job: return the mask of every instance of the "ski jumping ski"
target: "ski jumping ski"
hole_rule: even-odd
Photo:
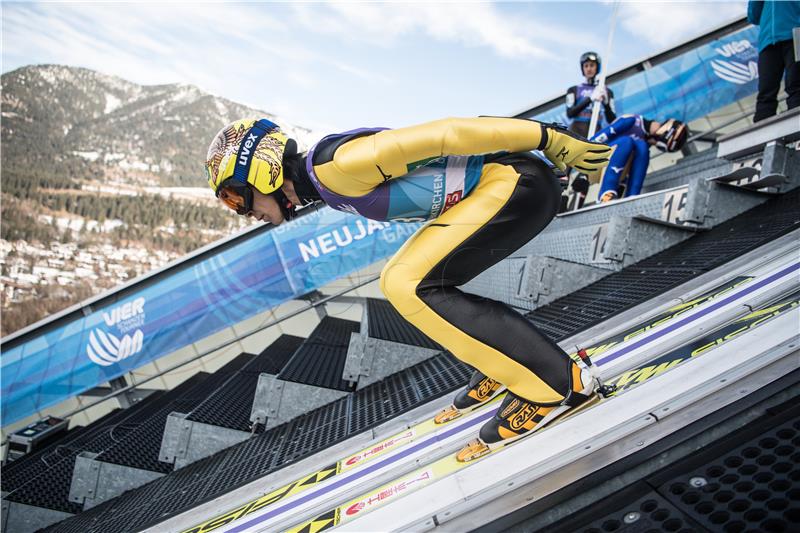
[[[336,489],[347,486],[347,493],[363,494],[364,498],[340,505],[295,526],[291,531],[318,531],[342,524],[358,515],[409,492],[414,486],[422,487],[433,481],[510,447],[522,438],[466,463],[456,460],[457,446],[473,437],[480,425],[491,417],[502,399],[502,393],[498,393],[474,410],[437,423],[435,415],[296,480],[268,492],[240,506],[186,530],[185,533],[202,533],[219,529],[227,531],[249,531],[291,526],[291,516],[299,518],[312,512],[311,500],[322,499],[329,501]],[[781,268],[767,271],[762,275],[739,275],[703,293],[587,346],[583,351],[602,369],[608,386],[602,397],[571,410],[535,435],[600,403],[612,401],[630,389],[751,329],[787,309],[797,307],[797,298],[765,307],[762,299],[758,310],[743,317],[728,309],[741,306],[737,301],[744,294],[763,298],[768,292],[771,304],[779,294],[786,294],[786,281],[798,268],[798,263]],[[714,311],[729,324],[722,328],[735,328],[686,352],[693,338],[672,334],[681,344],[661,354],[650,354],[647,359],[637,358],[627,367],[619,364],[621,354],[635,352],[655,334],[668,330],[672,332],[695,317]],[[435,458],[424,467],[408,473],[408,468],[423,456]],[[406,474],[393,480],[386,477],[389,470]],[[383,482],[380,489],[370,489]],[[571,356],[579,357],[576,349]]]
[[[415,470],[388,483],[363,494],[292,528],[288,529],[288,533],[315,533],[343,525],[366,513],[402,496],[417,490],[441,478],[452,474],[488,456],[514,446],[528,437],[544,432],[561,422],[588,410],[605,401],[623,396],[627,392],[692,359],[707,354],[713,349],[757,327],[774,318],[800,306],[800,290],[744,315],[709,334],[661,355],[642,365],[619,374],[608,380],[606,391],[607,396],[597,395],[590,401],[569,411],[538,431],[534,431],[510,442],[504,442],[503,446],[490,450],[466,462],[458,460],[457,455],[452,454]]]

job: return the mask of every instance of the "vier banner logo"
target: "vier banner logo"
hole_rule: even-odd
[[[127,334],[120,338],[110,333],[103,332],[101,329],[96,329],[90,332],[90,340],[87,346],[87,356],[95,363],[102,366],[109,366],[141,351],[143,344],[143,334],[142,330],[136,330],[133,335]]]
[[[92,362],[102,366],[110,366],[141,351],[143,347],[144,335],[142,329],[145,319],[145,314],[144,310],[145,298],[140,297],[135,300],[116,307],[107,312],[102,313],[105,324],[109,327],[117,330],[116,334],[99,328],[93,329],[90,333],[86,351],[87,355]]]
[[[722,58],[716,58],[711,61],[711,66],[713,71],[716,76],[726,81],[739,85],[744,85],[758,78],[758,72],[757,53],[755,48],[748,40],[744,39],[738,41],[734,41],[714,49]]]

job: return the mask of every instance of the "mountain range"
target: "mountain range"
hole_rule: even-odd
[[[148,185],[173,186],[201,186],[205,184],[203,163],[208,145],[215,133],[225,124],[243,117],[266,117],[277,123],[303,147],[315,139],[309,129],[289,124],[270,113],[252,108],[204,92],[193,85],[177,84],[145,86],[83,68],[54,65],[39,65],[20,68],[2,75],[2,162],[4,168],[20,169],[30,165],[48,172],[87,171],[94,176]]]
[[[224,124],[243,117],[266,117],[275,122],[305,150],[317,137],[309,129],[294,125],[270,113],[233,102],[185,84],[145,86],[83,68],[54,65],[39,65],[20,68],[2,75],[0,178],[2,217],[0,224],[0,289],[2,317],[0,333],[4,336],[91,296],[120,285],[253,223],[218,205],[207,185],[204,163],[209,142]]]

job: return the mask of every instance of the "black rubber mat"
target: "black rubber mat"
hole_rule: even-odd
[[[752,438],[742,444],[741,437],[733,438],[703,453],[705,463],[687,469],[684,463],[675,464],[666,474],[674,476],[659,485],[657,489],[671,503],[709,531],[723,530],[733,532],[755,531],[778,532],[800,531],[800,409],[794,409],[795,416],[775,428],[765,428]],[[732,444],[736,448],[724,450]]]
[[[166,474],[174,470],[173,464],[158,461],[166,422],[170,412],[190,413],[222,387],[253,359],[253,354],[242,353],[225,364],[211,375],[203,373],[204,380],[188,380],[169,392],[164,396],[160,409],[149,416],[147,420],[98,456],[95,460]]]
[[[370,385],[346,397],[308,413],[215,455],[199,461],[53,526],[45,530],[81,533],[113,531],[136,531],[174,514],[176,510],[191,507],[279,469],[350,436],[348,427],[363,431],[386,420],[403,412],[392,409],[409,409],[436,398],[430,394],[439,386],[438,395],[452,392],[468,379],[471,369],[448,354],[441,354],[397,374],[390,379]],[[373,398],[373,402],[352,400],[358,396]],[[419,376],[426,376],[422,388],[416,381]],[[382,408],[377,408],[376,403],[384,404]]]
[[[288,335],[282,335],[256,356],[245,355],[246,363],[240,366],[238,371],[228,379],[189,413],[188,420],[243,431],[252,431],[250,417],[259,375],[263,373],[275,375],[283,368],[303,342],[304,338]]]
[[[77,452],[73,452],[63,458],[39,475],[29,480],[4,498],[4,500],[73,514],[79,514],[84,506],[68,501],[69,490],[77,454]],[[107,446],[113,442],[107,432],[93,441],[99,446]]]
[[[17,485],[5,496],[4,500],[75,514],[82,510],[82,505],[71,503],[68,499],[76,457],[82,451],[101,453],[129,434],[157,411],[165,393],[158,392],[150,395],[129,409],[123,410],[116,410],[83,429],[67,442],[46,453],[32,457],[27,461],[7,470],[3,468],[2,476],[4,481]]]
[[[211,375],[229,375],[238,372],[252,361],[255,356],[256,355],[244,352],[238,355],[226,363]]]
[[[186,381],[166,394],[162,400],[161,408],[135,429],[95,458],[96,460],[159,473],[170,473],[174,468],[174,464],[158,461],[167,418],[171,412],[188,413],[231,377],[233,372],[244,364],[249,358],[249,353],[238,356],[211,375],[204,373],[200,374],[203,379]]]
[[[703,531],[692,519],[673,506],[670,502],[654,491],[645,483],[637,483],[610,498],[604,499],[602,510],[597,513],[601,516],[591,517],[590,521],[576,519],[554,525],[551,531],[561,533],[593,533],[616,532],[622,533],[661,532],[694,533]]]
[[[260,374],[240,372],[233,376],[211,396],[204,401],[191,412],[187,419],[194,421],[216,426],[243,431],[251,431],[250,416],[259,377]]]
[[[442,350],[443,348],[402,317],[388,301],[374,298],[367,298],[368,335],[374,338],[437,350]]]
[[[596,533],[613,532],[664,531],[714,533],[720,531],[738,533],[749,531],[784,533],[800,531],[800,408],[793,402],[793,407],[761,421],[757,421],[723,438],[712,445],[670,465],[649,477],[579,511],[569,518],[548,527],[548,531]]]
[[[297,350],[278,376],[279,379],[343,391],[350,391],[354,389],[354,385],[342,379],[351,334],[359,331],[360,326],[358,322],[326,316]]]
[[[710,230],[600,280],[582,289],[527,314],[528,318],[554,340],[560,340],[617,314],[647,298],[652,297],[729,261],[800,226],[800,189],[771,200]]]
[[[241,372],[258,373],[263,373],[275,375],[279,374],[295,352],[302,345],[304,338],[300,337],[284,334],[274,341],[251,361],[241,369]]]
[[[394,374],[381,381],[364,388],[361,393],[352,396],[351,414],[349,422],[349,434],[355,434],[374,426],[390,418],[393,413],[405,411],[417,403],[420,396],[413,380],[406,379],[403,375]]]
[[[2,466],[2,475],[0,479],[3,493],[11,492],[24,483],[37,476],[65,457],[75,448],[79,447],[82,439],[87,435],[99,428],[103,427],[112,420],[122,414],[121,410],[115,409],[94,422],[88,426],[81,426],[70,429],[62,438],[42,449],[13,461]]]

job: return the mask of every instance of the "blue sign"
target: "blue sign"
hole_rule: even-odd
[[[376,222],[326,207],[253,237],[159,281],[118,302],[26,342],[2,353],[2,425],[7,425],[108,381],[250,317],[368,266],[393,254],[423,223]]]
[[[652,120],[662,121],[668,118],[676,118],[686,122],[700,118],[757,92],[758,74],[758,53],[757,48],[758,28],[751,26],[691,50],[655,66],[616,82],[609,84],[614,93],[618,116],[624,114],[638,114]],[[532,118],[546,122],[569,123],[564,104]]]

